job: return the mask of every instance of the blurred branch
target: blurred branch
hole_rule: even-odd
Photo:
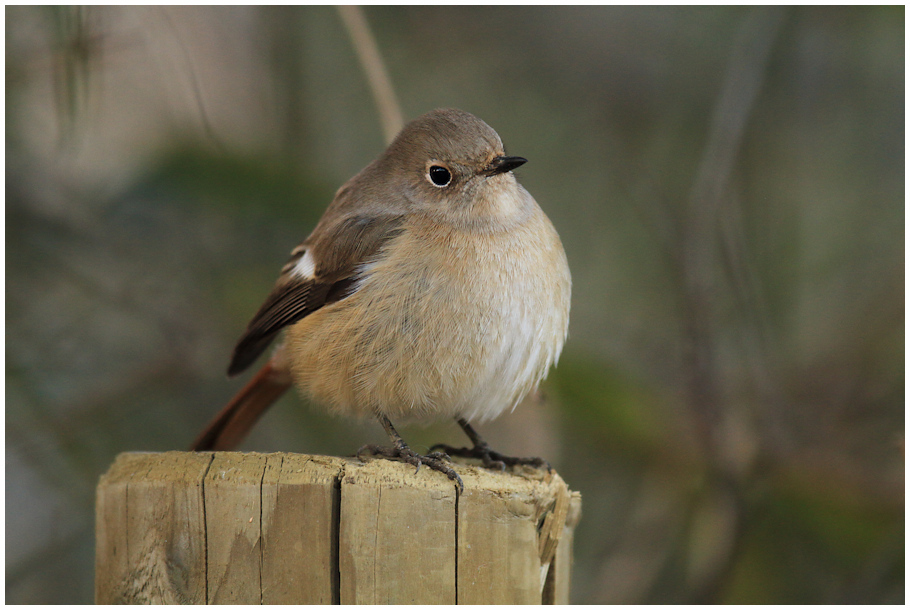
[[[225,152],[226,148],[218,137],[214,128],[211,123],[203,98],[200,85],[192,56],[181,36],[177,26],[170,14],[167,7],[161,7],[161,12],[170,29],[186,65],[186,72],[194,101],[197,107],[204,132],[220,152]]]
[[[745,127],[764,79],[771,48],[783,15],[782,9],[762,8],[753,11],[742,25],[734,45],[725,76],[724,85],[713,113],[711,126],[705,151],[701,160],[690,198],[696,204],[708,204],[694,207],[711,212],[721,203],[742,143]]]
[[[90,90],[90,80],[92,65],[100,48],[100,41],[93,36],[89,21],[88,8],[80,6],[48,7],[53,26],[50,30],[52,38],[54,70],[53,83],[60,126],[61,141],[66,142],[73,136],[76,125],[87,103]]]
[[[356,6],[337,6],[338,12],[348,32],[354,47],[368,80],[379,114],[386,141],[391,142],[403,125],[403,116],[396,96],[377,45],[361,8]]]
[[[306,111],[304,102],[310,84],[304,73],[304,62],[306,54],[305,40],[301,34],[304,16],[300,6],[277,5],[262,7],[257,11],[264,29],[265,57],[273,77],[270,79],[279,104],[278,108],[280,129],[277,135],[281,142],[283,153],[295,161],[296,166],[305,167],[312,163],[308,142],[310,135],[305,121]]]
[[[715,255],[716,234],[722,206],[731,199],[727,193],[731,174],[741,146],[745,127],[764,78],[770,51],[783,15],[780,9],[758,8],[750,13],[740,29],[727,69],[722,90],[714,110],[708,139],[690,195],[690,206],[681,248],[688,342],[690,398],[699,431],[708,454],[715,457],[720,396],[714,358],[716,347],[718,317],[715,305],[717,289]]]
[[[744,132],[766,74],[770,53],[784,14],[780,8],[756,8],[747,15],[736,37],[720,94],[713,112],[707,143],[693,183],[681,246],[685,312],[686,361],[690,409],[708,462],[708,484],[702,492],[703,501],[714,507],[713,523],[725,523],[715,548],[700,552],[697,544],[689,545],[689,601],[696,603],[715,602],[733,567],[744,537],[747,505],[744,495],[746,480],[751,474],[755,443],[742,437],[744,423],[735,421],[737,414],[728,407],[723,413],[720,406],[724,399],[717,362],[723,322],[717,300],[721,293],[720,276],[724,254],[738,253],[734,263],[746,261],[745,245],[734,219],[740,222],[741,216],[735,213],[736,200],[729,192],[731,178],[743,141]],[[745,276],[739,284],[752,285],[749,266],[740,263],[735,270]],[[690,525],[695,539],[703,535],[695,519]],[[728,439],[729,430],[739,427],[740,431]]]

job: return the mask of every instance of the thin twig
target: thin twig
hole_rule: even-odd
[[[745,128],[766,73],[771,48],[784,14],[779,10],[761,8],[749,13],[739,31],[724,79],[724,84],[713,113],[707,142],[689,198],[690,205],[682,249],[689,338],[690,398],[697,415],[697,424],[709,454],[714,454],[719,413],[720,390],[713,361],[716,354],[717,312],[713,297],[717,291],[714,254],[718,219],[729,199],[727,192],[735,162],[742,144]]]
[[[178,28],[167,7],[161,7],[160,12],[163,16],[173,36],[184,62],[193,100],[197,108],[204,133],[207,135],[219,152],[225,153],[227,148],[218,135],[210,120],[202,94],[202,90],[193,61],[192,55],[183,40]]]
[[[737,236],[729,233],[736,202],[729,194],[729,187],[736,161],[743,144],[745,130],[767,72],[773,45],[785,14],[782,10],[761,8],[750,11],[741,26],[728,64],[723,86],[713,113],[707,142],[689,198],[690,207],[683,249],[683,266],[687,330],[690,404],[712,471],[711,491],[728,511],[727,545],[711,558],[710,565],[691,575],[689,598],[693,603],[708,603],[716,601],[734,566],[742,545],[748,505],[742,491],[750,472],[735,463],[723,439],[721,406],[723,391],[717,364],[720,337],[719,308],[714,296],[719,292],[716,261],[717,237],[729,239],[721,245],[721,255],[731,253],[728,247]],[[740,266],[737,271],[748,274],[748,267]],[[739,254],[745,258],[744,245]]]
[[[377,107],[386,141],[390,143],[403,125],[403,116],[396,96],[377,45],[361,8],[357,6],[337,6],[338,12],[348,32],[366,76]]]

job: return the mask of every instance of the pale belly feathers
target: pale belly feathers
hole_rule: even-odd
[[[504,231],[466,235],[437,224],[412,220],[395,240],[412,240],[411,244],[396,243],[362,268],[358,289],[349,297],[320,309],[289,328],[283,349],[293,352],[291,372],[296,385],[315,400],[340,414],[355,416],[385,415],[395,421],[431,417],[463,417],[473,422],[490,419],[515,406],[531,389],[535,388],[558,358],[567,334],[571,283],[565,255],[555,230],[538,207],[523,225]],[[402,257],[401,252],[420,252],[420,256]],[[541,269],[556,269],[557,273],[542,274]]]

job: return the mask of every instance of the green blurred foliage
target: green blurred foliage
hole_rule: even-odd
[[[661,421],[661,411],[658,398],[648,391],[647,387],[630,376],[590,358],[581,358],[576,354],[570,354],[561,361],[549,387],[558,395],[566,417],[566,423],[589,435],[591,441],[602,444],[607,452],[628,458],[647,456],[659,451],[668,442],[670,430]]]
[[[480,429],[501,452],[543,455],[585,499],[576,541],[572,600],[579,603],[903,603],[904,590],[904,7],[374,7],[364,10],[406,117],[445,105],[472,111],[497,129],[510,152],[532,160],[517,175],[549,215],[563,238],[573,275],[572,321],[565,353],[536,399]],[[92,599],[93,487],[119,451],[182,449],[243,382],[223,377],[233,343],[273,283],[290,250],[306,237],[339,186],[382,150],[382,128],[352,42],[333,7],[13,7],[6,8],[6,333],[6,600],[13,603],[89,603]],[[362,444],[386,440],[375,423],[338,421],[289,394],[268,413],[243,448],[348,455]],[[455,426],[446,422],[401,430],[414,447],[464,442]]]

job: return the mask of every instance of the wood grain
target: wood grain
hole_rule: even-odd
[[[161,454],[122,454],[99,483],[96,516],[96,602],[101,603],[204,603],[206,599],[204,510],[202,493],[204,476],[212,459],[212,455],[170,452]]]
[[[580,515],[580,495],[570,491],[558,474],[527,468],[504,474],[466,465],[454,465],[466,487],[460,495],[454,483],[438,472],[393,461],[285,454],[168,452],[122,454],[98,483],[96,518],[96,602],[101,603],[332,603],[413,604],[568,603],[573,532]]]
[[[341,483],[340,546],[341,604],[456,604],[455,590],[456,494],[455,484],[440,473],[426,469],[418,474],[411,465],[383,460],[371,460],[364,465],[350,464]]]
[[[290,454],[269,455],[262,484],[262,603],[285,604],[313,604],[338,603],[338,515],[340,496],[338,483],[346,461],[339,458]]]

